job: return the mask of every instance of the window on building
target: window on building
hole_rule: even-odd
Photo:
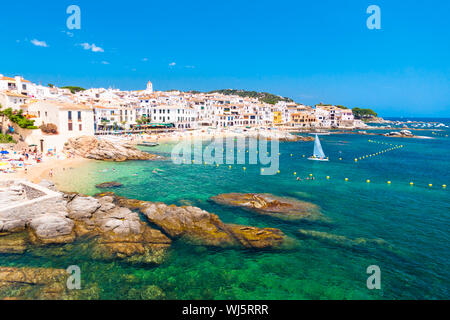
[[[71,121],[72,119],[72,111],[68,111],[68,120]]]
[[[81,111],[78,111],[78,121],[81,121],[82,117],[81,119]]]
[[[82,124],[79,124],[79,131],[82,131]]]
[[[73,130],[73,126],[71,122],[69,122],[68,125],[68,131],[72,131]]]

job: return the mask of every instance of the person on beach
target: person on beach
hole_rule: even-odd
[[[49,177],[53,177],[53,169],[50,169],[49,173]]]

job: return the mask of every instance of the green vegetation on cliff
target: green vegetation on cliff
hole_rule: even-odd
[[[373,118],[378,116],[376,112],[375,112],[371,109],[353,108],[352,110],[353,114],[356,119],[363,119],[361,120]]]
[[[0,116],[2,116],[6,117],[12,122],[16,124],[21,128],[28,129],[37,129],[37,128],[34,124],[34,120],[31,120],[24,116],[22,110],[16,111],[14,111],[10,108],[8,108],[4,110],[0,110]],[[0,107],[1,109],[1,104]]]
[[[235,95],[243,97],[257,98],[258,99],[262,102],[270,104],[275,104],[281,101],[289,102],[293,102],[293,100],[289,98],[276,95],[270,93],[262,92],[250,91],[230,89],[224,89],[220,90],[215,90],[208,93],[218,93],[226,95]]]

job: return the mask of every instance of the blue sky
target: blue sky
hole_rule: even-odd
[[[2,1],[0,13],[0,73],[7,75],[19,74],[36,83],[93,87],[114,87],[124,89],[142,89],[150,79],[157,90],[177,89],[206,91],[215,89],[232,88],[272,92],[306,104],[313,104],[321,102],[345,105],[351,107],[371,107],[384,116],[450,116],[450,1],[443,0],[413,1],[395,0],[297,1],[234,1],[161,1],[145,0],[111,1],[60,0],[56,1]],[[66,9],[71,3],[81,7],[81,30],[68,30]],[[381,8],[381,30],[370,30],[366,27],[367,7],[374,4]]]

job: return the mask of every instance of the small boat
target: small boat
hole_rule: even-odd
[[[142,146],[153,147],[160,145],[159,144],[155,142],[150,142],[144,141],[139,143],[138,142],[138,146]]]
[[[326,157],[324,153],[321,145],[320,140],[317,134],[315,136],[315,140],[314,147],[313,156],[309,157],[308,160],[319,161],[329,161],[327,157]]]

